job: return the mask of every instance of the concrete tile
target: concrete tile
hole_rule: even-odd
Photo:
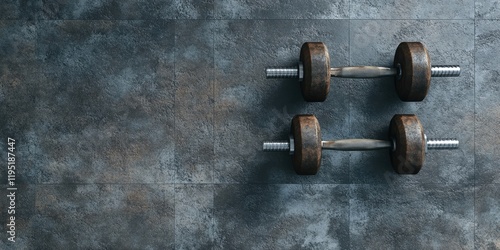
[[[13,187],[18,189],[16,190],[7,190],[7,188],[12,186],[2,185],[0,187],[0,194],[1,198],[0,200],[2,228],[5,229],[0,241],[0,249],[30,249],[34,248],[33,239],[32,219],[35,215],[35,204],[36,186],[34,185],[17,184]],[[8,239],[13,236],[16,236],[11,239],[15,242],[12,242]],[[11,231],[11,227],[14,227],[13,233],[7,231]],[[10,220],[13,215],[13,222]]]
[[[146,1],[140,2],[127,0],[121,1],[114,1],[110,0],[102,1],[90,1],[80,0],[72,1],[50,0],[42,0],[42,19],[80,19],[93,20],[124,19],[128,20],[163,19],[202,19],[213,18],[214,0],[195,1],[191,0],[187,1],[179,0],[153,1]]]
[[[280,1],[269,1],[261,0],[257,1],[233,0],[215,0],[215,16],[219,19],[343,19],[348,18],[349,13],[349,1],[345,0],[304,2],[296,0],[290,1],[278,0]]]
[[[171,183],[175,180],[174,151],[174,108],[173,59],[174,31],[173,22],[153,21],[46,21],[40,24],[37,56],[43,63],[42,69],[47,80],[40,82],[36,89],[36,115],[30,119],[32,129],[28,132],[31,136],[30,144],[35,144],[44,156],[32,166],[41,170],[40,183]]]
[[[0,29],[1,35],[0,42],[2,57],[0,57],[0,62],[3,66],[8,63],[21,63],[33,62],[35,58],[36,38],[36,28],[34,23],[30,21],[10,20],[0,20]]]
[[[474,203],[472,186],[464,186],[460,188],[441,186],[426,186],[409,184],[393,186],[385,185],[351,185],[350,216],[350,249],[364,249],[368,248],[379,249],[454,249],[463,248],[472,249],[474,245],[474,228],[473,223],[474,217],[473,213]]]
[[[177,184],[175,190],[176,195],[175,214],[175,249],[209,249],[213,248],[214,240],[214,223],[213,219],[214,209],[214,189],[213,185],[199,184]]]
[[[498,0],[476,0],[475,3],[475,17],[478,19],[499,19],[500,17],[500,1]]]
[[[214,18],[214,10],[215,0],[175,0],[173,4],[174,4],[176,10],[175,15],[177,19],[210,19]]]
[[[474,153],[474,83],[473,79],[474,71],[473,61],[474,41],[472,40],[474,32],[473,22],[461,20],[451,21],[426,21],[358,20],[351,23],[351,65],[361,65],[392,66],[395,50],[400,42],[409,41],[420,41],[426,45],[433,65],[459,64],[461,68],[461,76],[456,78],[433,78],[427,97],[421,102],[401,102],[395,90],[393,78],[352,80],[351,111],[350,115],[352,135],[359,138],[387,139],[390,119],[396,114],[417,114],[429,138],[459,138],[460,148],[456,150],[429,151],[426,155],[425,165],[417,175],[407,176],[399,176],[393,172],[388,151],[352,152],[350,160],[352,183],[385,183],[390,179],[404,182],[423,183],[472,183],[474,178],[474,158],[470,156]],[[365,34],[370,30],[370,35]]]
[[[297,176],[293,170],[289,154],[283,153],[272,153],[262,152],[262,142],[272,140],[287,140],[289,132],[291,119],[297,114],[316,114],[324,130],[324,138],[337,137],[344,137],[349,130],[347,117],[349,106],[347,96],[349,89],[339,81],[331,86],[329,98],[324,103],[308,103],[303,100],[297,79],[266,79],[264,69],[269,66],[289,66],[296,65],[299,59],[300,48],[303,43],[309,41],[322,41],[328,45],[333,66],[347,64],[348,46],[348,22],[340,20],[319,20],[297,21],[292,20],[258,21],[243,20],[239,21],[218,21],[215,42],[215,134],[215,153],[214,182],[220,183],[347,183],[348,179],[347,155],[339,154],[325,154],[323,158],[323,168],[318,176]],[[337,27],[333,33],[331,27]]]
[[[498,163],[500,160],[500,136],[498,132],[500,125],[500,108],[498,104],[500,101],[500,88],[498,83],[500,82],[500,71],[498,68],[500,52],[497,50],[500,45],[500,20],[477,20],[476,27],[475,78],[475,106],[476,112],[475,135],[475,159],[476,163],[475,168],[476,173],[475,178],[477,184],[481,184],[500,183],[500,173],[498,170]]]
[[[295,184],[279,185],[216,185],[214,206],[217,236],[215,249],[242,249],[250,247],[256,249],[344,249],[349,247],[348,223],[349,219],[348,196],[348,187],[344,185],[299,185]]]
[[[475,249],[500,249],[500,213],[498,209],[500,206],[500,186],[497,184],[491,184],[487,185],[476,185],[475,190]]]
[[[214,135],[213,137],[214,89],[214,23],[195,20],[176,21],[175,83],[176,87],[175,96],[175,141],[176,145],[175,162],[177,173],[176,182],[209,183],[213,181]]]
[[[36,198],[36,208],[37,214],[32,221],[34,232],[34,244],[39,248],[73,248],[138,248],[147,249],[151,248],[174,249],[174,190],[173,185],[146,185],[142,184],[132,185],[69,185],[42,185],[38,186]]]
[[[474,0],[463,0],[441,1],[424,0],[422,1],[386,1],[364,0],[352,0],[350,3],[350,18],[353,19],[474,19]]]
[[[5,0],[0,3],[0,20],[32,20],[36,18],[41,8],[41,0]]]
[[[36,60],[35,52],[36,44],[36,26],[33,22],[4,20],[0,22],[0,70],[0,111],[0,138],[2,138],[0,145],[0,159],[3,163],[7,163],[7,139],[12,137],[15,141],[14,152],[18,168],[18,177],[17,181],[20,183],[36,183],[39,170],[29,167],[33,157],[29,149],[29,136],[26,132],[30,130],[31,124],[30,120],[35,114],[35,94],[33,89],[39,82],[42,79],[39,68],[39,64]],[[5,184],[7,180],[6,171],[0,171],[0,183]]]
[[[108,19],[158,19],[160,18],[171,19],[175,18],[175,9],[173,4],[174,0],[162,1],[141,2],[131,1],[114,1],[110,0],[102,1],[86,1],[82,0],[72,1],[48,0],[42,0],[42,19],[87,19],[91,20]]]

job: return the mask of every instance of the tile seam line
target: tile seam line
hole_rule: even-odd
[[[351,153],[348,154],[349,159],[347,163],[348,163],[348,168],[349,172],[348,177],[348,182],[349,184],[347,188],[348,202],[348,221],[347,226],[348,232],[347,236],[348,240],[348,245],[349,249],[352,249],[351,240],[351,225],[352,223],[351,218],[351,214],[352,210],[351,205],[352,190],[353,186],[351,185],[352,181],[351,175],[352,171],[351,166]],[[349,126],[348,127],[348,132],[351,136],[352,124],[352,95],[353,95],[351,86],[348,93],[349,98],[348,111],[348,117],[349,121],[348,122]],[[348,43],[349,49],[348,47],[349,67],[352,63],[351,50],[351,39],[352,19],[349,19],[348,26]],[[349,0],[349,14],[351,18],[351,0]]]
[[[203,185],[207,186],[216,185],[364,185],[362,184],[336,183],[141,183],[135,182],[133,183],[41,183],[43,184],[37,183],[32,183],[28,184],[24,183],[22,184],[18,184],[18,186],[36,186],[34,185],[43,186],[54,186],[75,185],[133,185],[172,185],[170,186],[177,185],[183,185],[187,186],[192,185]],[[0,188],[2,186],[6,187],[9,184],[0,184]],[[499,185],[500,183],[495,183]],[[494,183],[490,185],[495,185]],[[372,184],[367,184],[370,185]]]
[[[173,83],[174,87],[173,94],[173,134],[174,132],[173,139],[174,146],[173,159],[174,172],[173,185],[173,193],[174,198],[173,207],[173,244],[175,249],[177,241],[176,232],[176,226],[177,222],[176,221],[177,197],[177,193],[176,191],[177,187],[176,182],[177,184],[177,175],[176,154],[177,147],[176,142],[176,99],[177,85],[176,68],[176,54],[177,46],[176,41],[177,27],[177,23],[174,19],[173,24],[173,54]]]
[[[212,244],[212,249],[215,249],[216,242],[217,236],[216,222],[215,215],[216,217],[215,198],[215,184],[214,186],[215,178],[215,163],[216,159],[215,150],[215,139],[216,135],[215,128],[215,105],[216,71],[215,55],[216,37],[217,21],[210,21],[210,28],[212,31],[212,75],[211,79],[212,91],[212,155],[213,159],[211,165],[211,178],[212,180],[210,185],[212,192],[212,215],[211,222],[212,234],[211,238]]]
[[[473,58],[474,67],[473,65],[473,73],[474,77],[473,82],[474,110],[473,117],[473,154],[473,190],[473,212],[472,210],[473,218],[472,224],[473,228],[473,248],[476,249],[475,241],[476,237],[476,214],[475,216],[476,208],[476,191],[475,193],[476,187],[476,145],[476,41],[476,20],[474,20],[474,26],[473,49],[474,53]],[[474,2],[474,16],[476,11],[475,7],[476,0]]]
[[[104,183],[101,182],[97,183],[21,183],[17,186],[36,186],[34,185],[43,186],[71,185],[208,185],[206,186],[213,185],[386,185],[383,183],[211,183],[207,182],[203,183],[146,183],[139,182],[129,183]],[[475,183],[473,182],[469,183],[465,182],[455,183],[430,183],[421,182],[417,183],[406,183],[409,185],[425,185],[448,186],[458,185],[458,184],[478,186],[483,185],[491,185],[500,187],[500,183]],[[0,184],[0,186],[6,186],[9,184]]]
[[[18,186],[29,185],[52,186],[50,185],[213,185],[213,183],[173,183],[175,182],[167,183],[144,183],[140,182],[128,183],[102,183],[98,182],[100,183],[42,183],[34,184],[36,183],[30,184],[17,184]],[[6,186],[9,184],[1,184]]]
[[[34,20],[18,19],[0,19],[2,21],[42,21],[40,22],[48,21],[46,22],[53,21],[191,21],[189,20],[198,21],[257,21],[261,21],[292,20],[297,21],[314,20],[318,21],[323,20],[350,20],[354,21],[359,20],[366,20],[375,21],[379,20],[383,21],[394,20],[398,20],[402,21],[405,20],[409,21],[430,20],[442,21],[477,20],[500,20],[500,18],[487,18],[483,19],[471,18],[444,19],[440,18],[399,18],[395,19],[387,18],[299,18],[301,19],[293,18],[260,18],[228,19],[177,19],[160,18],[156,19],[38,19]]]
[[[213,87],[212,91],[213,99],[213,104],[212,108],[213,112],[213,116],[212,127],[213,131],[212,152],[213,156],[212,167],[212,185],[217,185],[215,174],[216,161],[217,157],[216,148],[216,140],[218,136],[216,117],[217,110],[216,107],[218,101],[217,92],[218,82],[217,77],[216,48],[218,40],[217,39],[217,35],[219,24],[217,19],[212,19],[212,23],[213,27],[212,28],[213,46],[212,50],[213,64],[212,71],[213,69]],[[215,186],[214,187],[214,194],[213,201],[215,205]],[[216,11],[214,7],[214,15]]]

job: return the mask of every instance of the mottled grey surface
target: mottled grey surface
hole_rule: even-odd
[[[216,244],[218,249],[326,249],[349,248],[349,185],[328,185],[323,184],[311,185],[288,184],[280,185],[259,185],[239,184],[237,185],[217,185],[214,200],[215,224],[217,229]]]
[[[48,249],[53,248],[77,249],[118,248],[150,249],[154,248],[173,249],[174,233],[174,194],[173,185],[154,184],[129,184],[125,185],[107,184],[95,184],[85,185],[66,184],[62,185],[49,185],[39,186],[36,191],[35,214],[31,220],[32,234],[38,248]]]
[[[36,18],[39,12],[41,5],[41,0],[3,0],[0,4],[0,20],[12,20],[17,19],[28,20],[32,20]]]
[[[500,249],[500,222],[500,212],[498,208],[500,207],[500,186],[497,184],[489,184],[487,185],[477,185],[475,188],[475,231],[476,229],[475,238],[475,246],[479,249]]]
[[[214,184],[181,184],[176,186],[175,191],[176,195],[175,214],[175,249],[209,249],[214,247],[215,232],[214,215]]]
[[[35,115],[28,120],[31,125],[25,134],[30,136],[29,143],[39,145],[40,155],[32,167],[40,170],[39,183],[173,183],[175,169],[173,164],[174,154],[174,73],[172,69],[174,64],[174,22],[164,21],[43,21],[38,26],[37,57],[40,61],[43,78],[31,91],[36,91],[35,103]]]
[[[498,1],[343,1],[283,1],[205,0],[126,1],[8,0],[0,3],[0,161],[0,222],[5,225],[8,219],[7,178],[7,137],[16,138],[16,243],[9,242],[3,225],[0,249],[88,249],[105,248],[164,249],[500,249],[500,165],[500,101],[499,66],[500,26]],[[433,78],[427,99],[418,103],[402,103],[395,93],[393,79],[333,79],[329,96],[324,103],[304,103],[296,80],[266,80],[264,74],[265,66],[297,64],[301,44],[308,41],[323,41],[328,46],[332,65],[391,65],[396,47],[401,41],[420,41],[426,44],[433,64],[461,64],[461,78]],[[361,152],[323,152],[321,171],[315,176],[296,176],[287,153],[262,153],[261,141],[287,139],[292,116],[306,113],[315,114],[319,119],[324,139],[361,138],[386,139],[390,118],[397,113],[416,113],[429,137],[458,137],[461,149],[453,151],[428,151],[424,168],[416,176],[401,176],[393,172],[387,151]]]
[[[500,17],[500,1],[498,0],[476,0],[475,3],[475,12],[476,18],[481,19],[499,19]]]
[[[408,0],[410,1],[398,0],[381,1],[375,0],[350,0],[350,18],[355,19],[474,19],[474,0]]]
[[[214,23],[209,21],[176,21],[175,78],[175,140],[176,148],[175,152],[176,182],[213,183],[214,141],[214,36]]]
[[[88,20],[105,19],[127,19],[125,20],[135,19],[204,19],[213,17],[213,0],[188,0],[184,1],[180,0],[144,1],[120,0],[122,1],[108,0],[103,1],[91,0],[42,0],[42,5],[40,15],[42,19],[84,19]]]
[[[317,1],[285,0],[257,0],[253,1],[245,0],[215,0],[215,17],[219,19],[345,19],[349,17],[349,0],[321,0]]]
[[[362,184],[364,185],[351,185],[350,214],[350,237],[352,249],[470,249],[474,248],[474,197],[472,185],[463,185],[457,188],[447,187],[439,185],[412,185],[398,186],[382,184],[378,185]]]
[[[500,93],[500,71],[499,64],[500,52],[499,48],[500,44],[500,20],[477,20],[476,25],[475,43],[476,45],[475,90],[476,94],[476,124],[475,128],[476,136],[476,148],[475,152],[476,168],[476,184],[483,184],[500,183],[500,173],[499,169],[500,165],[500,135],[499,131],[500,125],[500,107],[499,103]]]

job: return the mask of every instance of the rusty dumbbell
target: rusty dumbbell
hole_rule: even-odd
[[[423,44],[419,42],[401,42],[397,48],[394,59],[393,67],[362,66],[330,68],[330,59],[327,47],[324,43],[318,42],[307,42],[302,45],[299,64],[295,67],[272,67],[266,68],[266,78],[298,78],[300,83],[303,96],[306,101],[315,102],[321,102],[325,100],[329,92],[330,82],[330,77],[357,78],[395,77],[395,85],[398,96],[403,101],[422,101],[427,94],[430,84],[431,77],[456,77],[460,75],[460,67],[456,65],[452,65],[448,66],[440,65],[431,66],[430,58],[427,50]]]
[[[417,174],[423,166],[425,155],[428,149],[453,149],[458,148],[459,141],[455,139],[428,139],[424,133],[423,127],[416,115],[402,114],[404,115],[395,115],[390,122],[389,136],[390,140],[358,139],[350,139],[331,141],[322,141],[319,122],[314,115],[296,115],[292,120],[290,137],[288,141],[276,142],[263,142],[263,151],[288,151],[292,156],[294,168],[297,174],[304,175],[313,175],[317,173],[320,167],[322,150],[358,151],[382,149],[389,149],[392,165],[395,171],[400,174]]]

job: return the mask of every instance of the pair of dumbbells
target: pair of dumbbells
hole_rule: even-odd
[[[429,139],[425,134],[422,126],[416,115],[402,114],[404,115],[395,115],[390,122],[388,140],[361,139],[351,139],[328,141],[321,140],[321,131],[319,123],[317,119],[314,115],[296,115],[292,120],[290,136],[287,141],[271,142],[263,142],[263,151],[288,151],[292,157],[294,168],[297,174],[304,175],[313,175],[317,173],[321,164],[321,160],[322,150],[358,151],[384,149],[389,149],[392,166],[397,173],[402,174],[417,174],[422,167],[425,159],[425,154],[428,149],[454,149],[459,147],[459,141],[455,139]]]
[[[396,91],[401,101],[422,101],[427,94],[430,84],[431,77],[456,77],[460,75],[460,67],[456,65],[445,66],[441,65],[431,66],[430,59],[428,52],[424,45],[419,42],[403,42],[397,47],[392,68],[388,67],[365,66],[347,67],[330,68],[330,58],[326,44],[319,42],[307,42],[302,45],[300,53],[300,61],[298,65],[294,67],[272,67],[266,68],[266,78],[297,78],[300,82],[302,93],[305,100],[311,102],[324,102],[329,92],[330,82],[330,77],[357,78],[395,77],[395,83]]]

